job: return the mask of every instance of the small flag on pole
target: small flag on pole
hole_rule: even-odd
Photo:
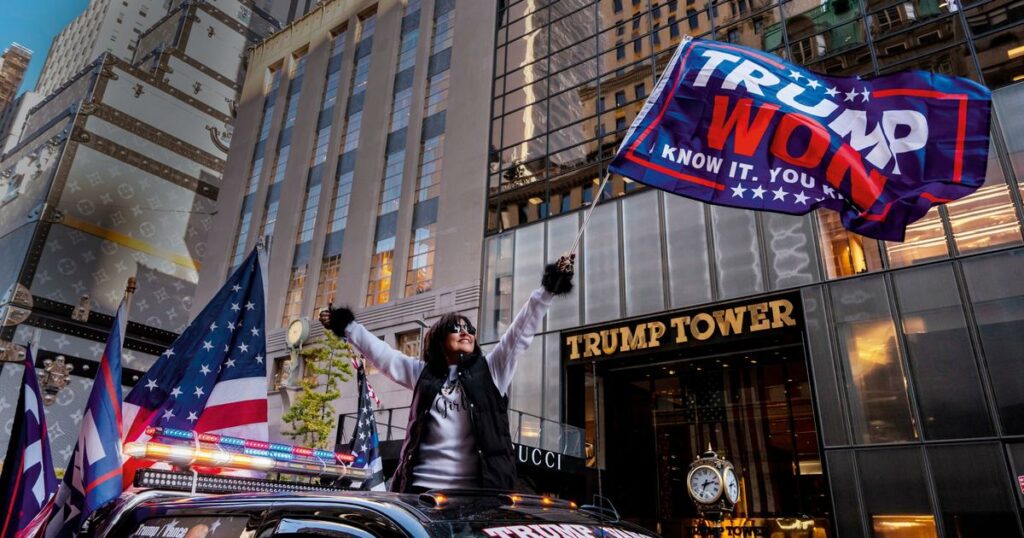
[[[840,213],[844,227],[865,236],[902,242],[907,225],[923,217],[931,207],[967,196],[984,184],[989,144],[991,93],[987,88],[970,80],[920,71],[907,71],[865,80],[858,77],[831,77],[812,72],[771,54],[736,45],[701,39],[686,40],[678,47],[646,103],[628,131],[608,170],[656,188],[717,205],[802,215],[820,206]]]
[[[262,250],[255,249],[195,319],[146,373],[125,399],[125,442],[144,442],[150,440],[145,428],[152,426],[184,429],[264,441],[268,439],[265,320],[265,289]],[[130,482],[140,460],[126,462],[126,485]]]
[[[357,422],[350,445],[350,453],[357,458],[352,466],[370,468],[373,472],[372,478],[363,482],[360,489],[367,490],[382,491],[386,489],[384,482],[383,468],[376,425],[373,410],[373,402],[369,392],[365,368],[361,365],[357,366],[357,376],[359,395],[359,407],[357,415]]]
[[[77,442],[63,479],[58,489],[51,514],[45,529],[45,537],[77,536],[81,526],[92,513],[118,497],[122,493],[121,414],[121,376],[122,352],[127,321],[127,297],[118,308],[86,407]]]
[[[52,462],[44,412],[43,402],[35,372],[31,350],[29,350],[24,363],[23,380],[3,469],[0,475],[0,506],[3,510],[0,528],[0,538],[13,538],[19,530],[23,530],[42,509],[57,489],[57,483]]]

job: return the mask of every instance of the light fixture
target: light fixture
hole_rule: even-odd
[[[1024,55],[1024,46],[1018,46],[1007,51],[1008,58],[1011,59]]]

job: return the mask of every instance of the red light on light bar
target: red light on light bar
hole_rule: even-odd
[[[340,453],[335,453],[336,459],[341,463],[350,463],[354,462],[356,458],[352,454]]]
[[[214,444],[218,444],[221,440],[221,436],[216,434],[203,433],[199,433],[198,436],[199,441]]]
[[[264,450],[269,450],[271,444],[268,442],[253,440],[245,440],[244,445],[247,448],[252,448]]]
[[[293,453],[297,455],[309,457],[313,457],[314,450],[310,448],[304,447],[299,447],[297,446],[292,448]]]

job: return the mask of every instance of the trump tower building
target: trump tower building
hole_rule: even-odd
[[[625,518],[671,537],[695,535],[697,513],[684,487],[689,463],[710,444],[738,466],[743,497],[724,531],[727,536],[867,536],[902,537],[1021,536],[1024,471],[1024,286],[1016,276],[1023,266],[1020,183],[1024,170],[1024,26],[1024,4],[1000,0],[682,0],[507,0],[500,5],[496,29],[489,174],[480,323],[482,343],[494,343],[534,287],[543,265],[569,249],[590,202],[601,199],[583,237],[577,262],[577,287],[567,299],[557,300],[519,369],[511,392],[519,443],[557,452],[579,452],[588,471],[584,494],[603,492]],[[762,49],[822,74],[874,76],[912,68],[959,76],[982,83],[993,91],[994,108],[986,183],[973,195],[934,209],[909,227],[903,243],[873,240],[844,230],[836,213],[823,210],[800,217],[713,206],[648,188],[614,174],[603,192],[595,192],[618,146],[680,41],[687,35]]]

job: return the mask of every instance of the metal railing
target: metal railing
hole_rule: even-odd
[[[526,446],[537,448],[577,458],[585,458],[585,433],[582,428],[562,423],[521,411],[510,410],[510,433],[513,442]],[[381,441],[390,441],[403,440],[406,435],[406,426],[411,406],[381,409],[373,411]],[[348,413],[339,415],[337,440],[340,444],[349,442],[357,420],[358,413]]]

